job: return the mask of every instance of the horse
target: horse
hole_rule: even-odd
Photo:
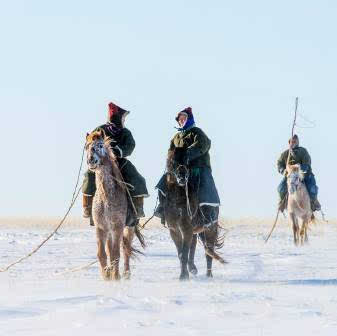
[[[287,176],[288,198],[287,208],[290,220],[293,228],[294,243],[297,247],[299,243],[302,245],[308,242],[308,236],[307,232],[309,223],[314,221],[314,215],[311,208],[310,197],[306,187],[303,181],[304,181],[305,174],[298,165],[288,165],[287,168],[288,175]],[[299,227],[299,218],[302,222],[301,229]]]
[[[167,189],[163,202],[164,214],[171,237],[176,247],[181,268],[180,276],[180,280],[189,280],[189,273],[196,275],[198,270],[194,262],[194,258],[197,241],[197,236],[202,241],[205,250],[207,267],[206,276],[212,277],[212,262],[214,258],[224,265],[225,261],[215,251],[223,246],[224,240],[224,236],[220,237],[219,234],[220,228],[217,221],[211,226],[199,234],[194,234],[194,228],[203,223],[203,215],[199,206],[196,186],[191,186],[191,170],[183,162],[184,149],[180,148],[176,148],[168,152],[166,181]],[[218,208],[215,208],[216,218],[218,217]]]
[[[111,148],[111,139],[105,136],[104,131],[95,131],[87,135],[85,148],[87,153],[87,162],[89,169],[95,173],[96,183],[97,189],[93,200],[92,211],[93,222],[96,228],[97,250],[97,256],[99,261],[101,274],[104,280],[120,280],[120,275],[119,271],[120,247],[122,246],[124,257],[124,270],[123,277],[128,280],[131,275],[129,262],[131,257],[141,252],[131,246],[135,233],[144,249],[145,243],[137,225],[131,227],[125,225],[128,213],[127,186],[124,181],[118,166],[117,160]]]

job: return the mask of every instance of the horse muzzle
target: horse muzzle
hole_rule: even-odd
[[[99,160],[96,159],[96,158],[92,158],[88,160],[87,163],[89,170],[90,170],[94,171],[99,165]]]

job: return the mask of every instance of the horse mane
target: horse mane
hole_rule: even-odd
[[[171,148],[168,152],[166,166],[168,171],[172,171],[173,169],[173,163],[174,159],[173,161],[174,155],[174,148],[172,151]]]
[[[87,144],[90,144],[95,141],[99,139],[104,137],[104,135],[102,131],[100,130],[96,130],[98,131],[94,131],[89,134],[89,133],[87,134],[86,141]]]
[[[105,135],[104,134],[103,143],[104,147],[107,153],[109,160],[111,163],[112,172],[113,176],[121,182],[124,182],[121,172],[117,164],[117,158],[112,149],[111,144],[113,140],[109,137]],[[126,185],[123,183],[118,183],[124,188],[126,188]]]
[[[186,150],[185,148],[175,147],[173,149],[169,149],[167,159],[167,167],[168,171],[174,170],[173,169],[173,164],[176,163],[182,165],[183,165],[183,161]]]

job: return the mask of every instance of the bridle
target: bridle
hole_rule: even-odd
[[[292,191],[292,192],[296,192],[297,191],[300,184],[304,182],[302,180],[299,173],[297,172],[292,172],[287,176],[287,180],[290,180],[290,186],[294,188]],[[291,176],[295,174],[297,175],[295,176]],[[289,191],[290,193],[290,190]]]
[[[193,219],[196,214],[198,210],[198,206],[193,214],[191,207],[189,195],[189,188],[188,184],[190,175],[190,171],[186,165],[179,164],[178,167],[175,168],[172,173],[174,176],[178,184],[179,185],[180,185],[179,180],[180,180],[180,176],[179,176],[178,172],[182,167],[185,171],[184,179],[183,183],[184,182],[182,186],[183,186],[185,190],[186,200],[186,205],[187,213],[191,221]],[[199,189],[200,180],[200,176],[199,178],[198,189]]]
[[[173,170],[173,175],[175,176],[176,180],[178,183],[179,185],[180,177],[178,174],[178,170],[179,172],[182,167],[185,171],[184,180],[184,186],[187,186],[188,184],[190,173],[188,168],[187,167],[187,166],[179,164],[177,168]]]

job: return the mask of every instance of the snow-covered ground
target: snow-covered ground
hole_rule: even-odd
[[[225,225],[228,229],[223,254],[229,265],[214,264],[214,279],[205,278],[205,259],[199,244],[196,259],[200,274],[187,282],[179,282],[179,265],[175,250],[167,231],[156,225],[145,230],[148,246],[145,256],[132,261],[132,277],[131,281],[104,282],[99,275],[97,264],[84,271],[62,275],[58,273],[70,268],[83,265],[95,259],[96,249],[94,229],[85,225],[67,226],[35,255],[5,273],[0,273],[0,335],[59,335],[161,335],[259,335],[337,335],[337,223],[321,224],[312,227],[309,238],[310,244],[302,248],[293,247],[291,230],[285,222],[278,225],[269,243],[265,245],[263,239],[270,228],[271,222],[253,220],[225,221]],[[44,228],[31,222],[24,225],[2,224],[0,232],[0,268],[31,250],[44,238],[52,227]]]

